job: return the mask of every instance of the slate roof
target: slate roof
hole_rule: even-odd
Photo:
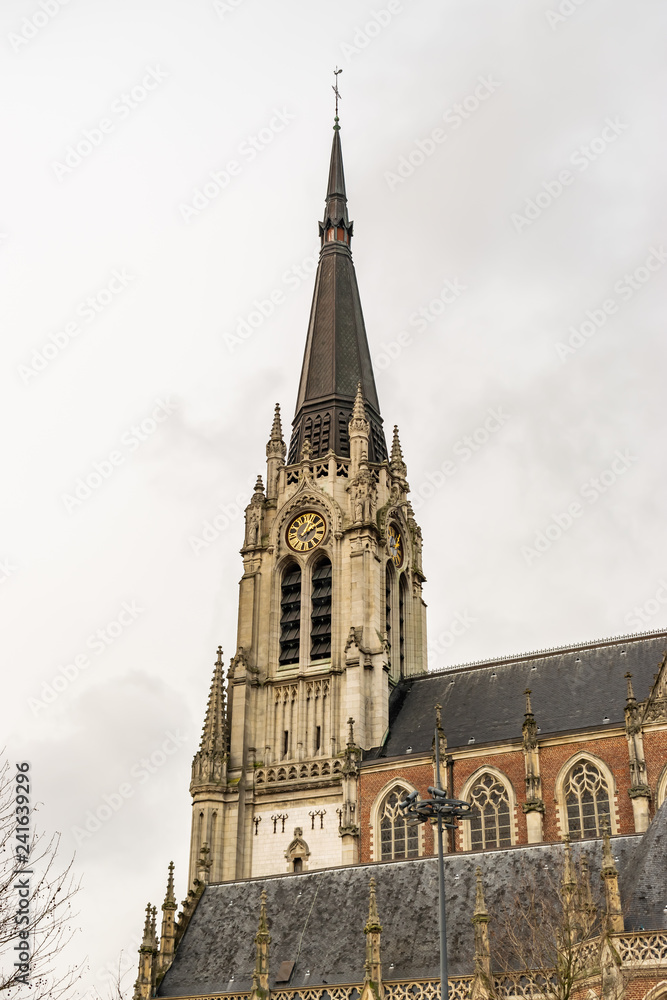
[[[642,929],[649,930],[667,927],[667,800],[659,809],[619,880],[626,920],[626,928],[634,930]]]
[[[250,990],[261,893],[266,888],[270,934],[270,988],[276,987],[275,978],[282,961],[296,962],[288,986],[301,987],[341,983],[359,983],[363,978],[365,939],[363,931],[368,916],[368,884],[371,874],[376,878],[378,907],[382,928],[383,978],[387,981],[414,978],[438,978],[439,972],[437,861],[432,858],[349,867],[209,885],[202,896],[158,993],[161,997]],[[527,868],[536,880],[558,878],[563,852],[561,844],[543,844],[494,851],[448,855],[445,859],[449,967],[451,976],[473,973],[473,930],[471,922],[475,897],[475,867],[482,867],[488,912],[504,900],[509,902],[525,880]],[[632,897],[632,905],[657,914],[667,891],[664,863],[651,873],[655,884],[646,883],[643,896]],[[638,835],[612,837],[612,849],[620,873],[631,873],[643,839]],[[573,846],[574,858],[582,849],[589,859],[594,890],[601,862],[601,842],[593,840]]]
[[[288,459],[288,465],[299,461],[304,440],[310,439],[312,458],[322,457],[331,449],[341,458],[350,457],[348,427],[358,383],[361,382],[367,417],[370,423],[369,458],[370,462],[382,462],[388,456],[358,287],[349,242],[323,242],[316,278]],[[350,238],[353,230],[347,214],[340,131],[334,130],[324,224],[319,224],[323,232],[328,220],[344,226]]]
[[[364,761],[431,751],[435,718],[434,707],[438,702],[443,706],[442,721],[449,748],[468,746],[473,737],[476,744],[520,739],[525,709],[524,689],[532,689],[532,707],[541,735],[589,729],[623,724],[626,695],[625,672],[632,672],[635,695],[639,701],[646,699],[667,646],[667,630],[645,635],[631,636],[455,668],[414,678],[392,692],[389,733],[384,745],[365,753]]]

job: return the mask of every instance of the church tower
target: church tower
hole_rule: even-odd
[[[350,246],[354,227],[348,216],[339,123],[336,116],[324,216],[319,226],[321,248],[289,451],[284,442],[280,411],[277,405],[266,450],[266,488],[259,476],[246,511],[236,651],[225,679],[220,650],[215,667],[202,740],[192,771],[193,817],[189,880],[220,881],[353,863],[359,860],[358,764],[363,750],[382,745],[388,729],[390,691],[403,679],[426,671],[426,635],[420,531],[408,499],[407,471],[396,426],[388,453]]]

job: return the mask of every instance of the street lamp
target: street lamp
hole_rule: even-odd
[[[398,804],[411,825],[426,822],[433,818],[437,818],[438,844],[440,960],[441,1000],[448,1000],[448,978],[444,870],[443,837],[443,823],[449,829],[456,829],[458,819],[471,819],[471,805],[466,800],[447,798],[447,791],[439,787],[429,786],[428,791],[433,798],[427,799],[419,799],[419,794],[416,790],[410,793]],[[436,778],[440,787],[439,727],[435,728],[435,752]]]

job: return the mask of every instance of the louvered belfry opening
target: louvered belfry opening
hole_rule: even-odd
[[[332,568],[330,560],[325,557],[318,562],[313,570],[312,581],[311,647],[311,660],[325,659],[331,657],[331,617],[332,595]]]
[[[301,568],[296,564],[290,564],[283,572],[281,592],[281,617],[280,652],[279,663],[284,664],[299,663],[300,633],[301,589]]]

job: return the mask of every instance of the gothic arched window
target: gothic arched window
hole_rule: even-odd
[[[584,759],[577,762],[566,778],[564,788],[568,832],[571,837],[579,839],[589,836],[601,836],[604,826],[610,826],[609,788],[601,771],[592,761]]]
[[[380,861],[419,857],[419,826],[408,826],[404,815],[398,807],[400,801],[405,798],[406,790],[401,787],[396,787],[390,791],[385,800],[380,813]]]
[[[292,563],[286,567],[283,573],[281,590],[280,641],[280,652],[279,663],[284,664],[298,663],[299,659],[300,632],[301,588],[301,568],[296,564]]]
[[[315,566],[312,575],[311,651],[311,660],[325,659],[331,657],[331,619],[332,597],[332,568],[330,560],[324,556]]]
[[[480,776],[467,796],[472,805],[470,827],[471,850],[497,848],[512,845],[512,812],[507,788],[497,777],[490,773],[485,773]]]

